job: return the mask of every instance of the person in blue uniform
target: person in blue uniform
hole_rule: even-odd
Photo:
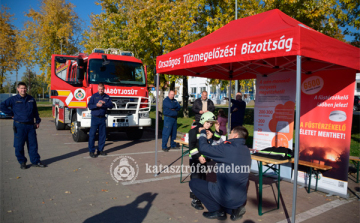
[[[202,202],[209,211],[203,213],[203,216],[210,219],[215,219],[222,220],[226,219],[226,213],[231,214],[231,219],[234,220],[240,219],[245,213],[245,203],[247,199],[247,186],[249,177],[251,161],[250,151],[245,144],[246,139],[248,135],[248,131],[243,126],[236,126],[231,132],[229,136],[229,140],[219,145],[213,145],[209,144],[207,138],[209,133],[203,128],[199,128],[200,133],[199,142],[199,152],[209,158],[213,159],[217,164],[217,173],[215,170],[217,179],[216,183],[210,182],[200,179],[192,179],[189,184],[192,191],[195,196],[202,201]]]
[[[113,106],[110,96],[104,93],[104,84],[99,82],[98,87],[98,92],[92,95],[88,103],[88,107],[91,111],[91,127],[89,133],[89,143],[88,141],[89,149],[89,153],[90,157],[94,158],[98,157],[95,154],[95,139],[96,131],[98,130],[99,139],[98,140],[98,151],[97,155],[101,155],[105,156],[108,154],[104,150],[105,143],[106,137],[106,117],[107,109],[111,109]]]
[[[0,108],[4,113],[8,115],[13,116],[14,144],[15,150],[15,154],[22,170],[27,168],[26,164],[27,160],[24,154],[24,148],[25,142],[27,143],[28,151],[31,163],[33,167],[46,167],[46,165],[42,164],[40,160],[40,156],[38,153],[38,145],[36,133],[36,129],[40,127],[39,126],[41,121],[38,111],[37,106],[35,99],[31,96],[27,94],[27,85],[23,82],[19,82],[17,88],[19,94],[13,96],[2,102]]]
[[[168,153],[169,149],[167,146],[167,143],[170,136],[171,136],[170,147],[172,149],[177,149],[176,143],[173,141],[176,139],[177,129],[177,118],[178,112],[181,108],[180,105],[174,97],[175,93],[174,91],[170,90],[167,97],[163,100],[163,106],[164,124],[162,134],[162,150]]]
[[[237,126],[241,126],[243,125],[246,107],[246,105],[245,101],[242,100],[242,95],[239,91],[236,95],[236,100],[232,99],[231,100],[232,106],[230,112],[231,110],[231,129],[232,129]],[[228,100],[228,98],[224,98],[227,100]]]

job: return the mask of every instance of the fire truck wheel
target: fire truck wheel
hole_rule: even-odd
[[[84,142],[88,140],[88,136],[86,132],[79,128],[78,124],[77,123],[77,115],[75,114],[73,114],[70,128],[71,134],[72,132],[73,140],[76,142]]]
[[[130,129],[126,131],[127,137],[130,140],[137,140],[141,139],[141,138],[143,134],[143,129],[135,128],[128,128]]]
[[[55,120],[55,124],[56,130],[64,130],[66,125],[66,124],[63,123],[59,121],[59,114],[58,109],[56,109]]]

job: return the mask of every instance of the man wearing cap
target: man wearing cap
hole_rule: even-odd
[[[212,135],[208,139],[210,144],[216,143],[221,140],[222,131],[219,129],[220,125],[216,121],[214,114],[211,112],[207,112],[203,114],[197,124],[197,126],[189,131],[189,164],[191,168],[191,173],[190,178],[191,180],[195,179],[199,179],[206,180],[206,170],[207,166],[206,161],[207,163],[206,157],[200,153],[198,149],[199,147],[199,142],[198,140],[200,135],[199,132],[199,128],[204,128],[208,132],[209,136]],[[203,210],[204,208],[201,202],[201,200],[194,195],[190,189],[190,198],[192,198],[191,206],[198,210]],[[215,133],[213,133],[210,128],[215,122]]]
[[[36,133],[36,129],[40,127],[39,126],[41,121],[38,111],[37,106],[35,99],[31,96],[27,94],[27,85],[23,82],[19,82],[17,88],[19,94],[11,97],[1,103],[0,109],[6,114],[13,116],[14,123],[13,124],[14,136],[14,140],[15,154],[22,170],[27,168],[26,163],[27,159],[24,155],[24,148],[25,142],[27,143],[28,151],[31,163],[33,167],[46,167],[46,165],[42,164],[40,160],[40,156],[38,153],[38,145]]]
[[[245,203],[247,199],[247,186],[249,177],[251,161],[250,152],[248,148],[245,144],[246,139],[248,135],[248,131],[243,126],[236,126],[231,132],[229,136],[229,140],[214,146],[208,143],[208,136],[205,128],[199,128],[200,133],[199,142],[199,152],[217,163],[217,169],[216,173],[217,181],[216,183],[206,181],[202,179],[192,179],[189,184],[190,188],[195,196],[200,199],[208,210],[208,212],[204,212],[203,216],[209,219],[215,219],[222,220],[226,219],[226,213],[231,214],[231,219],[234,220],[240,219],[245,213]]]

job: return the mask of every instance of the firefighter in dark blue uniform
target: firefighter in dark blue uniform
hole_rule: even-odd
[[[91,126],[89,134],[89,153],[91,158],[96,158],[95,151],[95,139],[96,131],[99,130],[98,133],[99,137],[98,144],[98,154],[96,155],[101,155],[105,156],[107,155],[104,149],[106,138],[106,118],[105,114],[107,113],[107,109],[111,109],[113,106],[110,96],[104,93],[104,84],[99,82],[98,87],[98,92],[92,95],[88,103],[88,107],[91,111]]]
[[[27,88],[26,84],[23,82],[19,82],[17,88],[19,94],[15,96],[9,98],[1,103],[0,109],[6,114],[13,116],[14,123],[13,124],[14,136],[14,140],[15,154],[19,163],[21,164],[21,169],[27,169],[26,164],[27,160],[24,154],[24,148],[25,142],[27,143],[28,151],[31,163],[33,167],[46,167],[46,165],[42,164],[40,160],[40,156],[38,153],[38,146],[36,133],[35,129],[39,128],[41,120],[39,116],[37,107],[35,99],[31,95],[26,94]],[[34,119],[36,120],[34,123]]]
[[[238,126],[242,126],[243,125],[246,107],[246,102],[242,100],[242,96],[241,92],[238,92],[236,95],[236,100],[232,99],[231,100],[232,106],[230,112],[231,110],[231,131],[234,127]],[[228,98],[224,98],[227,100],[228,100]]]
[[[176,139],[177,129],[177,114],[180,109],[180,105],[174,97],[175,92],[171,90],[170,90],[167,97],[164,99],[163,104],[164,124],[162,134],[162,150],[168,153],[169,149],[167,146],[167,143],[170,136],[171,136],[170,147],[172,149],[176,149],[177,147],[175,142],[173,141]]]
[[[222,220],[226,219],[226,212],[231,214],[231,219],[234,220],[240,219],[245,213],[245,203],[247,199],[247,187],[250,169],[251,161],[250,151],[245,144],[246,139],[248,135],[248,131],[243,126],[237,126],[232,130],[228,141],[215,146],[208,143],[206,130],[203,128],[199,128],[200,133],[199,142],[199,151],[207,157],[213,159],[216,163],[217,169],[216,173],[217,181],[216,183],[210,182],[200,179],[192,179],[189,184],[190,187],[195,196],[200,199],[208,210],[208,212],[204,212],[203,216],[210,219],[215,219]]]

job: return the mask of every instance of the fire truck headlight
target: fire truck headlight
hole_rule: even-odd
[[[139,118],[149,118],[149,112],[145,112],[143,113],[139,113]]]

